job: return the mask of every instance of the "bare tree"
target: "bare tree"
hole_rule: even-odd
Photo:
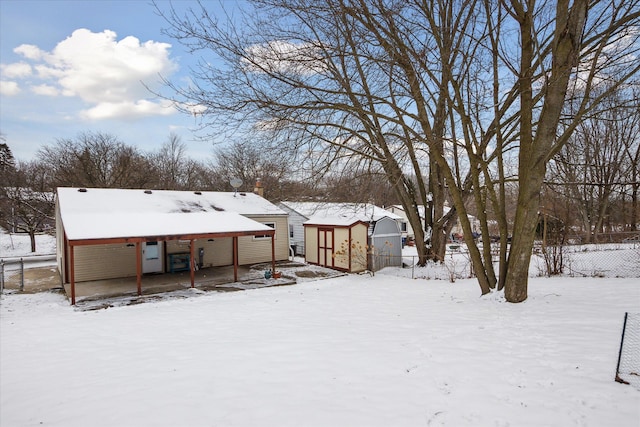
[[[252,130],[267,133],[277,140],[281,148],[296,149],[307,156],[296,163],[299,169],[308,168],[311,175],[338,167],[365,169],[372,165],[384,171],[416,232],[421,265],[429,258],[442,259],[446,234],[441,226],[451,217],[443,217],[444,187],[438,164],[430,163],[425,139],[441,141],[446,124],[445,103],[436,86],[434,93],[414,102],[409,95],[410,79],[401,76],[388,50],[380,47],[376,37],[384,38],[384,34],[371,35],[371,29],[380,27],[377,22],[360,20],[361,11],[340,0],[325,3],[302,1],[276,1],[254,2],[259,9],[253,19],[243,23],[243,30],[234,27],[224,28],[203,10],[193,12],[183,19],[171,11],[166,17],[172,26],[171,34],[195,50],[209,49],[226,61],[226,68],[211,68],[208,61],[195,75],[194,84],[187,88],[173,87],[185,112],[197,108],[216,134],[224,134],[221,122],[235,130],[249,124]],[[427,125],[415,127],[416,115],[412,110],[416,105],[433,110],[437,120],[434,127],[430,113],[426,115]],[[429,202],[426,224],[421,223],[417,201]],[[295,19],[299,24],[292,33],[286,19]],[[290,14],[283,18],[282,10]]]
[[[153,153],[149,156],[156,171],[157,181],[156,186],[160,189],[176,190],[185,189],[185,181],[184,177],[185,167],[188,160],[185,153],[186,147],[178,135],[172,132],[165,143],[161,147],[157,153]]]
[[[214,161],[210,168],[216,172],[219,182],[220,190],[227,191],[231,188],[229,183],[234,177],[243,181],[243,190],[252,191],[258,179],[264,189],[264,196],[270,200],[277,201],[288,198],[292,194],[287,189],[291,186],[294,161],[282,151],[274,149],[259,142],[252,141],[252,143],[244,142],[239,142],[217,147],[214,151]]]
[[[220,133],[220,124],[270,131],[284,145],[305,150],[309,164],[328,170],[351,163],[379,165],[395,190],[415,232],[421,264],[443,253],[447,226],[458,213],[482,294],[499,284],[509,302],[520,302],[527,298],[528,270],[538,218],[540,194],[549,160],[559,151],[585,116],[605,98],[607,90],[594,97],[592,88],[614,73],[619,78],[610,90],[636,76],[640,66],[633,59],[638,47],[638,0],[594,2],[587,0],[549,2],[476,0],[436,1],[330,0],[322,3],[304,0],[262,0],[252,2],[256,13],[243,15],[242,27],[216,21],[203,8],[184,17],[169,12],[170,34],[195,51],[209,49],[225,66],[212,68],[213,61],[202,61],[202,67],[194,72],[194,83],[186,88],[169,84],[176,92],[175,98],[186,112],[198,109],[208,126]],[[484,243],[489,241],[488,206],[492,208],[501,234],[499,270],[496,274],[489,244],[477,247],[467,215],[468,197],[476,208]],[[517,205],[511,225],[507,211],[507,187],[510,180],[517,182]],[[569,97],[575,97],[578,108],[569,116],[562,115]],[[427,203],[427,219],[422,225],[418,211],[419,200]],[[448,192],[455,208],[443,216],[443,206]],[[515,158],[517,167],[510,172],[508,161]]]
[[[580,123],[567,143],[554,158],[550,165],[550,184],[570,200],[581,220],[580,226],[583,231],[583,242],[588,243],[600,233],[604,231],[613,213],[611,209],[614,202],[620,199],[620,194],[624,194],[624,189],[633,178],[633,159],[638,156],[638,135],[640,120],[637,115],[637,109],[630,108],[627,101],[632,99],[629,91],[617,90],[603,100],[600,106]],[[620,218],[620,223],[624,224],[625,220]]]
[[[36,252],[36,243],[35,236],[37,232],[53,230],[55,195],[49,186],[48,168],[45,164],[35,162],[19,163],[15,169],[3,176],[3,184],[0,188],[0,223],[3,227],[11,232],[22,232],[30,234],[31,252]]]
[[[52,169],[53,186],[73,186],[115,188],[142,188],[154,182],[154,176],[150,161],[135,148],[127,145],[118,140],[115,136],[98,132],[93,133],[88,132],[80,134],[76,139],[58,139],[55,144],[41,148],[38,154],[38,158],[41,162],[49,164]]]

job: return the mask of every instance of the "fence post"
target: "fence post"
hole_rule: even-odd
[[[415,267],[415,258],[416,257],[412,256],[412,279],[415,279],[414,273]]]
[[[625,313],[622,332],[618,358],[616,370],[615,382],[625,383],[629,384],[621,378],[620,379],[619,372],[621,359],[624,342],[624,338],[625,336],[628,313],[629,312],[625,312]]]
[[[24,291],[24,262],[23,258],[20,258],[20,291]]]
[[[3,294],[4,292],[4,260],[0,260],[0,294]]]

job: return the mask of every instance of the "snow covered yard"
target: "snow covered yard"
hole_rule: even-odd
[[[56,253],[56,239],[54,235],[44,234],[36,234],[36,253],[31,253],[30,240],[28,235],[24,233],[16,234],[11,234],[0,228],[0,258],[19,257],[23,257],[35,255],[47,255]]]
[[[531,278],[529,300],[517,305],[505,303],[500,293],[481,298],[475,280],[413,280],[384,273],[305,282],[294,286],[209,295],[93,311],[76,311],[62,295],[49,293],[3,295],[0,312],[0,426],[148,426],[568,426],[640,426],[640,391],[613,381],[624,311],[640,311],[640,288],[636,279],[592,278]]]

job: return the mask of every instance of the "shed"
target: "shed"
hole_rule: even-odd
[[[58,188],[56,206],[57,262],[63,282],[71,285],[71,302],[75,305],[75,282],[137,276],[138,294],[141,294],[141,276],[145,274],[190,271],[193,287],[195,269],[217,266],[233,265],[235,280],[237,280],[237,265],[265,262],[271,262],[274,270],[276,260],[286,260],[288,256],[288,238],[279,236],[279,230],[288,230],[287,213],[256,194],[248,193],[89,188]]]
[[[279,206],[288,211],[290,216],[291,240],[296,246],[303,245],[306,262],[349,272],[359,272],[368,269],[375,271],[386,266],[401,265],[401,235],[397,221],[402,218],[372,204],[354,203],[296,202],[284,201]],[[301,234],[298,228],[304,229]]]

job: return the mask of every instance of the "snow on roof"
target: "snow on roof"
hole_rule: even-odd
[[[304,216],[308,219],[307,223],[311,223],[321,225],[350,225],[359,221],[368,222],[373,221],[377,221],[384,217],[388,217],[395,220],[403,219],[401,217],[384,209],[371,204],[361,203],[343,203],[321,202],[292,202],[286,201],[281,203]]]
[[[422,205],[418,205],[418,209],[420,217],[423,218],[425,217],[425,207]],[[443,214],[445,215],[449,212],[450,208],[451,207],[445,206],[443,208]],[[472,215],[467,215],[467,216],[471,222],[476,221],[476,217]],[[404,208],[400,205],[394,205],[392,206],[396,209],[401,210],[404,212]]]
[[[286,215],[284,211],[256,194],[250,193],[200,192],[157,190],[88,188],[84,191],[77,188],[58,188],[58,201],[61,218],[69,240],[174,235],[258,231],[271,230],[271,228],[246,217],[259,216]]]

